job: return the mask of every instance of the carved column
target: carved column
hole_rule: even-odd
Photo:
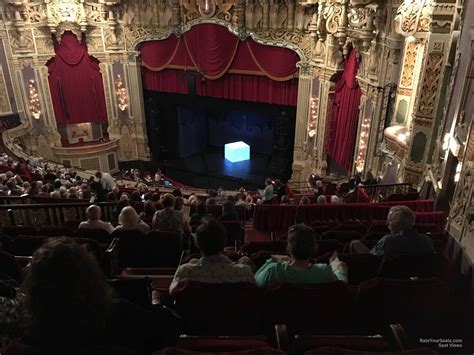
[[[130,104],[133,110],[133,122],[135,129],[135,135],[134,140],[136,145],[137,153],[136,159],[146,161],[150,161],[150,152],[148,142],[143,96],[143,90],[129,90],[130,100]],[[127,68],[131,88],[143,88],[140,65],[136,62],[136,57],[128,63]]]
[[[292,181],[302,181],[307,178],[303,174],[307,163],[304,151],[304,143],[306,139],[306,132],[309,109],[311,90],[311,83],[312,77],[309,75],[307,66],[301,66],[298,86],[298,95],[296,119],[294,149],[293,164],[292,168],[293,170]]]

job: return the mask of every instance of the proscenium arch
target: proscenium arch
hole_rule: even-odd
[[[133,41],[130,47],[130,52],[139,53],[139,45],[144,42],[159,40],[164,40],[173,34],[179,36],[188,31],[194,26],[207,23],[210,24],[214,24],[225,27],[233,34],[243,40],[249,37],[259,44],[280,47],[290,49],[297,53],[301,60],[297,64],[298,69],[304,64],[309,62],[309,60],[306,56],[301,48],[294,44],[284,41],[265,39],[258,37],[256,33],[251,31],[249,32],[245,32],[243,36],[236,28],[232,26],[229,22],[217,19],[199,19],[197,20],[189,21],[183,28],[183,30],[178,34],[170,29],[162,33],[160,33],[139,37]]]

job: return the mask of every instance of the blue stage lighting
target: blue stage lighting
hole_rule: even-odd
[[[225,159],[233,163],[243,161],[250,160],[250,146],[243,142],[244,141],[238,141],[240,142],[236,142],[225,144]]]

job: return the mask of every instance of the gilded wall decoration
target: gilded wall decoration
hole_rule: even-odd
[[[427,32],[430,30],[432,13],[432,0],[404,0],[402,4],[398,9],[397,14],[394,20],[395,28],[398,33],[407,36],[415,34],[417,32]]]
[[[7,113],[11,112],[11,106],[10,108],[9,98],[8,94],[5,80],[3,72],[3,69],[0,65],[0,113]]]
[[[470,191],[474,182],[472,178],[473,172],[470,168],[465,168],[463,173],[461,175],[456,187],[456,191],[453,199],[453,203],[450,210],[450,217],[455,224],[462,225],[465,210],[470,206],[468,202],[470,194]]]
[[[414,71],[416,62],[417,54],[417,50],[418,46],[416,42],[409,42],[406,46],[404,62],[402,74],[400,84],[406,87],[411,87],[413,82]]]
[[[438,88],[441,75],[441,70],[443,65],[444,55],[442,54],[435,54],[431,53],[428,57],[423,84],[421,88],[420,98],[418,104],[420,113],[426,115],[433,115],[434,111],[435,100],[438,92]]]

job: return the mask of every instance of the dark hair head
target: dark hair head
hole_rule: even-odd
[[[198,247],[204,255],[209,256],[215,255],[220,253],[224,249],[226,241],[226,231],[223,225],[219,222],[213,218],[204,218],[201,225],[197,228],[196,233],[196,242]]]
[[[175,200],[174,209],[176,210],[180,210],[178,211],[182,210],[182,209],[184,205],[184,199],[181,197],[176,197]]]
[[[137,191],[133,191],[130,196],[130,201],[138,202],[142,202],[140,201],[142,200],[139,192]]]
[[[267,185],[271,185],[272,183],[272,179],[270,178],[266,178],[265,181],[266,186]]]
[[[154,203],[151,201],[146,201],[144,204],[144,211],[143,211],[146,216],[153,216],[156,211],[156,209]]]
[[[161,203],[164,209],[165,208],[171,208],[174,206],[175,202],[175,197],[171,194],[168,193],[163,196]]]
[[[182,197],[182,193],[180,189],[179,188],[175,188],[174,190],[173,188],[172,194],[176,197]]]
[[[30,334],[34,339],[48,345],[89,344],[91,340],[102,332],[106,324],[106,318],[111,302],[112,294],[106,283],[105,277],[99,267],[95,258],[87,252],[86,248],[77,244],[73,239],[66,237],[51,238],[34,253],[31,263],[22,286],[22,290],[25,294],[24,305],[30,323],[28,326]]]
[[[59,189],[62,185],[60,180],[58,179],[56,179],[53,184],[53,185],[55,189]]]
[[[153,194],[152,192],[151,201],[156,202],[160,201],[160,194],[156,192],[154,192]]]
[[[306,260],[312,257],[316,250],[316,244],[314,232],[310,227],[304,224],[297,224],[290,227],[288,235],[288,244],[287,248],[289,253],[294,259],[299,260]]]
[[[229,200],[225,200],[222,205],[222,212],[223,214],[232,212],[234,209],[234,205],[233,201]]]
[[[148,201],[151,200],[152,194],[151,192],[146,192],[148,193],[145,193],[143,197],[144,201]]]

